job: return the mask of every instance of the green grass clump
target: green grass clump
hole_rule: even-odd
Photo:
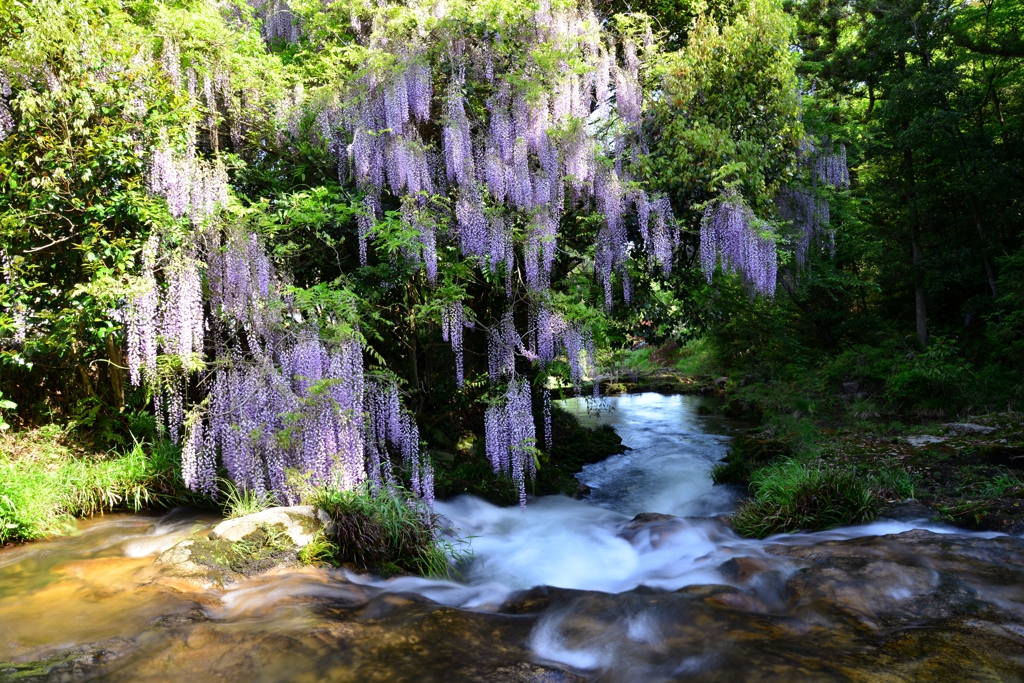
[[[715,356],[715,350],[711,342],[705,336],[688,340],[679,350],[678,359],[674,365],[676,371],[689,375],[700,375],[721,374],[722,370]]]
[[[756,471],[751,476],[750,486],[754,493],[754,498],[740,506],[733,518],[735,530],[745,536],[762,538],[772,534],[802,530],[819,530],[843,525],[867,522],[877,516],[883,504],[870,479],[859,475],[855,470],[834,468],[788,459]]]
[[[327,513],[331,520],[327,532],[327,539],[335,546],[330,554],[322,542],[305,553],[305,560],[352,566],[357,570],[387,576],[403,573],[410,573],[439,578],[449,578],[452,574],[452,560],[458,560],[460,554],[451,543],[438,537],[433,516],[418,498],[398,487],[375,493],[365,486],[352,490],[320,489],[313,492],[308,502]]]
[[[181,502],[184,488],[180,478],[180,461],[178,449],[167,444],[149,449],[138,443],[124,452],[97,453],[77,445],[67,431],[55,426],[0,436],[0,543],[24,541],[69,531],[74,525],[74,519],[114,510],[138,511],[145,508],[169,506]]]
[[[273,494],[266,492],[259,492],[249,489],[239,489],[231,480],[221,479],[221,489],[227,492],[224,503],[224,514],[227,519],[232,519],[264,511],[277,504]]]

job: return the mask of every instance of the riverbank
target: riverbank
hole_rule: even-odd
[[[166,508],[198,502],[197,497],[187,490],[181,478],[179,450],[168,445],[148,446],[138,443],[127,449],[107,451],[97,449],[80,439],[69,429],[55,424],[38,428],[0,434],[0,544],[24,541],[65,533],[75,528],[75,520],[107,512]]]
[[[735,507],[734,487],[713,486],[707,474],[743,424],[717,413],[708,398],[647,394],[609,398],[602,414],[594,416],[582,400],[567,405],[584,424],[611,424],[633,450],[584,468],[581,478],[594,488],[587,502],[555,495],[504,509],[467,496],[436,504],[436,512],[471,545],[458,582],[403,575],[386,580],[360,571],[294,565],[303,543],[310,549],[322,518],[314,509],[281,509],[229,522],[184,509],[164,516],[112,514],[83,523],[79,533],[0,551],[0,622],[9,628],[0,642],[0,681],[176,681],[212,679],[266,681],[491,681],[503,683],[694,681],[931,681],[1018,680],[1024,617],[1024,539],[960,532],[914,518],[755,541],[736,537],[718,515]]]
[[[872,417],[844,423],[825,417],[777,414],[765,419],[760,428],[736,441],[725,462],[712,472],[716,482],[746,485],[752,497],[734,513],[734,527],[744,535],[761,537],[781,532],[820,528],[869,521],[907,500],[915,500],[930,517],[968,529],[1019,535],[1024,533],[1024,415],[1004,412],[993,414],[966,416],[955,422],[929,420],[910,425],[896,417]]]
[[[607,393],[649,391],[716,396],[722,402],[715,412],[757,424],[735,439],[728,456],[711,473],[716,484],[743,486],[749,495],[732,516],[736,531],[748,537],[763,537],[776,533],[821,529],[866,522],[910,506],[923,516],[967,529],[1016,535],[1024,533],[1024,413],[966,407],[951,415],[939,410],[901,410],[890,405],[869,386],[854,382],[831,383],[810,374],[800,382],[767,381],[748,374],[726,374],[702,341],[683,347],[643,348],[617,360],[616,373],[626,381],[608,381]]]
[[[187,505],[210,509],[228,516],[253,512],[271,505],[271,501],[225,491],[219,503],[188,491],[181,477],[180,449],[168,443],[139,444],[124,450],[99,450],[68,427],[49,425],[38,428],[0,434],[0,546],[73,532],[79,519],[116,511],[138,512]],[[531,495],[561,494],[578,497],[589,492],[575,477],[583,467],[627,450],[612,427],[583,427],[575,416],[554,405],[552,409],[553,442],[550,451],[539,451],[537,478],[527,484]],[[464,494],[475,495],[498,505],[518,505],[518,489],[509,477],[495,473],[484,455],[482,439],[475,439],[450,452],[433,449],[428,451],[434,467],[436,498],[442,500]],[[370,517],[387,517],[383,512]]]

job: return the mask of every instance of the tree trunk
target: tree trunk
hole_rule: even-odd
[[[982,244],[982,255],[987,278],[993,299],[997,298],[998,294],[994,267],[989,253],[988,244],[988,240],[984,230],[975,198],[971,194],[970,202],[976,229]]]
[[[107,342],[108,357],[110,362],[108,369],[108,375],[112,393],[119,409],[123,406],[124,401],[123,376],[122,366],[124,368],[122,354],[112,335],[108,335]]]
[[[925,348],[928,342],[927,321],[925,294],[921,279],[920,266],[923,259],[920,243],[920,224],[916,205],[915,186],[912,151],[908,149],[904,151],[905,191],[904,199],[907,207],[910,230],[914,288],[915,292],[915,316],[917,337],[920,347]]]
[[[915,317],[917,337],[920,346],[925,349],[928,340],[926,306],[924,289],[921,280],[920,264],[923,259],[920,244],[920,220],[917,209],[913,157],[912,149],[908,148],[903,150],[904,198],[910,230],[912,262],[913,266],[912,276],[915,293]],[[901,51],[898,55],[898,68],[901,73],[906,72],[906,54]],[[905,133],[909,128],[909,122],[904,121],[901,127]],[[929,61],[926,50],[923,56],[926,67]],[[914,30],[916,36],[917,30],[915,25]]]

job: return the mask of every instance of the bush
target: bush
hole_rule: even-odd
[[[314,491],[308,502],[329,515],[327,538],[335,547],[329,552],[321,546],[317,551],[319,559],[333,564],[353,566],[356,570],[386,576],[404,573],[412,573],[439,578],[450,578],[453,572],[451,561],[458,560],[461,554],[451,543],[438,537],[434,515],[412,494],[398,487],[375,493],[364,486],[353,490],[321,489]]]

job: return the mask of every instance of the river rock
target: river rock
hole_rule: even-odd
[[[210,539],[237,542],[256,531],[261,525],[265,526],[282,525],[295,547],[302,548],[309,544],[324,522],[318,510],[313,506],[274,507],[257,513],[223,521],[212,529],[209,535]]]
[[[977,615],[982,604],[991,616],[998,612],[1014,620],[1024,620],[1024,539],[1001,537],[991,539],[945,535],[922,530],[914,530],[897,534],[806,545],[768,546],[767,553],[788,558],[801,568],[787,580],[786,589],[790,603],[798,611],[811,609],[821,615],[833,611],[847,614],[875,629],[884,621],[924,619],[943,620]]]
[[[979,435],[987,435],[997,430],[995,428],[971,423],[948,423],[944,425],[948,433],[952,433],[958,436]]]
[[[164,552],[156,559],[155,566],[165,578],[205,589],[228,585],[273,569],[283,569],[297,566],[299,562],[299,551],[311,542],[317,532],[325,523],[325,515],[312,506],[278,507],[222,522],[213,528],[206,537],[194,537],[183,541]]]
[[[676,516],[663,513],[658,513],[644,512],[638,514],[631,520],[632,524],[644,524],[652,522],[668,521],[676,518]]]
[[[916,448],[938,443],[941,443],[947,440],[943,437],[928,435],[918,435],[914,436],[910,436],[906,438],[907,443]]]
[[[528,663],[521,663],[515,666],[501,667],[495,669],[490,680],[494,683],[583,683],[587,680],[569,672]]]

